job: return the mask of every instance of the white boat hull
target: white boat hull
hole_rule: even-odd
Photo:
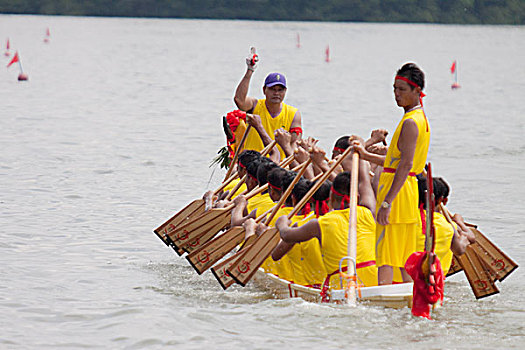
[[[358,302],[363,303],[387,307],[396,308],[411,307],[412,297],[412,293],[413,283],[404,283],[400,284],[360,288],[358,295]],[[315,288],[307,287],[295,284],[259,269],[255,275],[253,281],[258,285],[270,290],[277,298],[290,298],[299,297],[307,301],[314,302],[321,302],[320,290]]]

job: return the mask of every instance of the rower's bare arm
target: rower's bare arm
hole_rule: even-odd
[[[291,124],[290,129],[299,128],[303,129],[302,128],[302,121],[301,114],[299,110],[297,110]],[[292,137],[291,141],[292,145],[297,141],[301,139],[302,135],[302,133],[294,132],[292,132]]]
[[[391,204],[401,189],[405,182],[412,167],[417,142],[418,132],[417,124],[411,119],[404,121],[397,145],[401,153],[401,158],[395,173],[392,184],[383,201]],[[377,210],[376,221],[381,225],[385,225],[389,224],[389,218],[391,207],[380,207],[378,211]]]
[[[355,151],[359,153],[360,157],[365,160],[378,165],[383,166],[386,156],[382,155],[368,152],[366,148],[363,146],[364,142],[362,138],[357,136],[353,135],[349,139],[349,143],[351,144]]]
[[[279,260],[291,250],[295,244],[293,243],[287,243],[281,240],[277,246],[276,246],[272,252],[271,256],[274,261],[278,261]]]
[[[388,203],[391,203],[397,195],[404,184],[413,165],[413,160],[417,143],[418,133],[419,133],[417,125],[413,120],[408,119],[403,124],[398,142],[398,147],[401,154],[401,158],[395,173],[392,185],[385,198]]]
[[[371,132],[371,135],[369,139],[365,141],[364,147],[367,149],[371,146],[377,143],[382,142],[386,144],[385,139],[386,141],[386,136],[388,135],[388,131],[385,129],[376,129]]]
[[[283,217],[278,218],[275,225],[279,229],[282,240],[287,243],[297,243],[307,241],[313,238],[318,238],[321,242],[321,232],[317,219],[311,220],[299,227],[289,227],[290,221],[286,216],[281,216]]]
[[[248,69],[237,87],[235,92],[234,101],[236,105],[240,110],[245,111],[251,111],[255,106],[257,102],[257,98],[247,96],[250,82],[253,71]]]
[[[368,162],[364,160],[360,160],[359,171],[359,183],[358,187],[359,193],[359,205],[368,208],[372,213],[375,217],[376,199],[375,194],[372,186],[371,179],[369,174],[370,170],[370,166]]]
[[[263,126],[260,116],[255,114],[247,114],[247,123],[255,129],[259,135],[265,147],[273,141]],[[276,162],[280,161],[280,154],[279,150],[275,147],[273,147],[270,152],[270,159]]]
[[[247,201],[245,196],[243,195],[239,195],[232,201],[235,205],[231,212],[231,227],[236,226],[240,226],[250,217],[246,216],[247,212]]]

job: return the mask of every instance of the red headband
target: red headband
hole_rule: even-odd
[[[269,182],[268,181],[268,186],[276,190],[281,191],[283,190],[279,187],[273,185]]]
[[[340,193],[332,186],[331,189],[332,192],[337,195],[341,197],[342,197],[341,204],[341,205],[340,209],[343,210],[344,208],[344,203],[350,201],[350,199],[349,195],[342,194]]]
[[[342,153],[343,153],[347,150],[339,147],[334,147],[333,151],[338,151]]]
[[[414,87],[418,87],[422,88],[419,85],[407,78],[402,76],[396,75],[395,78],[395,80],[401,80],[406,82],[410,85]],[[421,106],[423,106],[423,102],[422,98],[426,96],[426,94],[421,91],[419,101]]]

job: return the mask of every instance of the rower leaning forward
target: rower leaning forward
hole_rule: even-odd
[[[407,63],[398,70],[394,82],[394,94],[397,105],[403,108],[405,113],[398,125],[388,149],[386,156],[368,153],[362,146],[355,146],[362,157],[383,167],[379,180],[376,209],[376,263],[378,267],[378,281],[380,285],[392,283],[394,270],[399,268],[404,282],[412,281],[410,277],[406,272],[404,266],[406,261],[411,254],[417,250],[417,237],[421,234],[421,230],[418,206],[418,186],[416,175],[423,171],[425,165],[430,142],[430,127],[422,107],[422,102],[424,83],[424,74],[418,66],[413,63]]]
[[[264,99],[259,99],[247,96],[251,78],[257,66],[257,61],[250,57],[246,58],[247,69],[235,92],[234,101],[239,109],[248,113],[246,121],[256,130],[250,130],[244,145],[244,149],[250,149],[259,151],[265,148],[258,129],[262,127],[271,138],[275,138],[274,134],[276,130],[281,128],[291,133],[291,142],[292,146],[301,138],[302,130],[301,114],[297,108],[288,105],[283,102],[287,91],[287,85],[285,76],[280,73],[270,73],[266,78],[264,82],[263,89]],[[282,160],[285,156],[283,150],[278,145]]]

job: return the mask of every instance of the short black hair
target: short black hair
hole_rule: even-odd
[[[335,190],[339,193],[343,195],[349,195],[350,187],[350,180],[351,176],[349,172],[345,171],[346,172],[339,173],[334,180],[332,185]]]
[[[313,184],[311,181],[304,178],[301,178],[292,190],[292,194],[298,202],[299,201],[308,193]]]
[[[275,163],[271,161],[267,162],[265,161],[261,161],[258,167],[257,172],[257,178],[259,185],[260,186],[264,185],[268,182],[268,178],[267,177],[269,172],[273,169],[278,167],[279,166]],[[260,159],[268,159],[264,157]]]
[[[425,85],[425,76],[423,71],[414,63],[406,63],[397,71],[396,75],[404,77],[415,83],[417,85],[423,90]],[[413,89],[416,87],[412,86],[410,87]]]
[[[350,136],[341,136],[336,142],[334,146],[334,148],[336,147],[338,148],[345,149],[345,150],[350,146],[349,139]]]
[[[245,167],[247,167],[250,162],[256,159],[257,159],[261,158],[261,154],[257,151],[253,150],[243,150],[239,155],[238,159],[239,163],[243,165]]]
[[[276,167],[268,172],[267,176],[267,180],[269,184],[270,184],[274,187],[281,189],[281,191],[283,190],[282,179],[283,177],[287,172],[288,171],[280,167]]]

